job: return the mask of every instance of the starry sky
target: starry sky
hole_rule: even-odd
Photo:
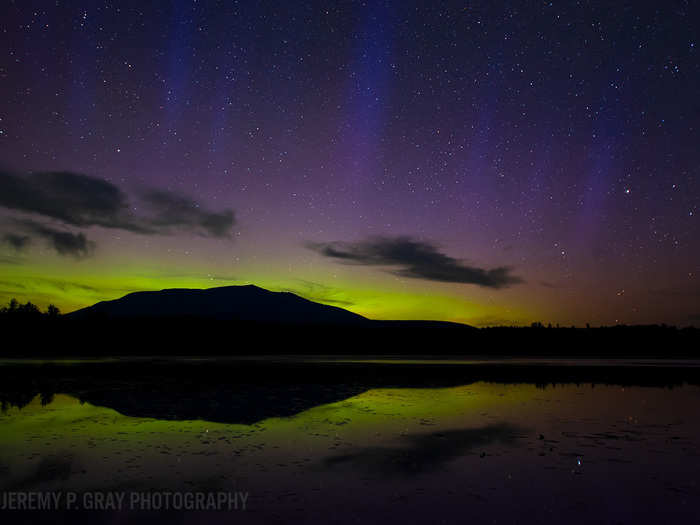
[[[253,284],[291,292],[375,318],[451,320],[481,326],[538,322],[570,324],[659,323],[700,326],[700,40],[700,6],[688,1],[535,2],[291,1],[7,1],[0,10],[0,301],[18,298],[68,311],[137,290]]]

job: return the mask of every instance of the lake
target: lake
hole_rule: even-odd
[[[700,370],[694,362],[549,360],[419,359],[290,357],[282,359],[223,359],[1,362],[0,465],[0,517],[5,522],[64,522],[303,523],[696,523],[700,515],[700,417]],[[185,495],[194,498],[202,495],[229,496],[211,508],[183,509]]]

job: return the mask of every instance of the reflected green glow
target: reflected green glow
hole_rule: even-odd
[[[462,387],[442,389],[385,389],[371,390],[346,400],[313,408],[292,417],[267,419],[253,425],[224,424],[201,421],[172,421],[127,417],[111,409],[84,403],[69,395],[57,395],[47,406],[42,406],[39,396],[22,409],[10,408],[0,416],[0,464],[6,466],[14,483],[31,478],[46,458],[70,462],[70,485],[77,489],[102,487],[118,481],[137,485],[152,476],[162,483],[178,483],[197,478],[206,478],[214,473],[224,476],[240,467],[241,462],[248,464],[258,462],[266,464],[293,458],[316,461],[343,448],[380,442],[390,443],[406,432],[425,432],[437,429],[475,425],[483,411],[512,402],[514,392],[503,386],[479,384]],[[534,386],[520,386],[516,397],[531,397],[537,393]],[[47,485],[52,486],[60,480],[52,480]]]
[[[476,383],[465,386],[435,389],[374,389],[338,402],[315,407],[290,417],[269,418],[251,425],[214,423],[205,421],[170,421],[124,416],[114,410],[85,403],[69,395],[57,395],[46,407],[41,405],[39,396],[22,409],[11,408],[0,415],[0,487],[19,487],[47,490],[105,490],[127,486],[132,490],[154,486],[187,489],[214,485],[267,491],[274,481],[279,491],[292,485],[311,492],[320,479],[345,487],[350,481],[324,462],[333,458],[372,458],[376,451],[409,450],[416,437],[427,436],[439,448],[441,436],[460,431],[476,432],[501,426],[517,429],[517,436],[510,442],[478,442],[479,450],[462,447],[444,463],[479,461],[480,453],[508,456],[527,463],[552,452],[549,464],[568,473],[571,458],[581,454],[581,435],[608,435],[638,431],[653,423],[653,428],[669,427],[658,439],[666,439],[671,427],[679,424],[673,408],[698,397],[697,386],[678,390],[566,385],[543,390],[527,384],[512,385]],[[546,442],[536,438],[540,433],[557,440]],[[355,482],[362,483],[361,467],[357,467]],[[646,443],[641,449],[629,453],[646,453]],[[605,450],[605,454],[621,455],[615,450]],[[498,462],[489,465],[497,475]],[[624,446],[637,447],[635,441]]]
[[[532,385],[477,383],[466,386],[435,389],[374,389],[339,402],[318,406],[290,417],[266,419],[251,425],[213,423],[204,421],[168,421],[124,416],[113,410],[84,403],[69,395],[59,395],[43,408],[38,397],[21,410],[13,407],[0,415],[0,490],[67,491],[248,491],[262,524],[284,515],[299,523],[307,512],[331,522],[339,508],[370,516],[398,498],[421,505],[423,497],[461,513],[466,493],[471,505],[481,505],[480,516],[493,515],[493,497],[509,502],[514,494],[538,507],[560,501],[569,516],[571,497],[584,481],[593,487],[592,501],[604,482],[606,494],[625,486],[634,500],[663,497],[668,502],[667,478],[689,487],[697,475],[696,464],[687,458],[697,456],[700,421],[682,415],[694,413],[700,389],[694,386],[674,389],[576,385],[539,389]]]

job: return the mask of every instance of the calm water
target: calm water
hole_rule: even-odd
[[[124,509],[112,512],[54,512],[0,511],[0,520],[53,520],[101,522],[145,521],[273,523],[382,523],[403,521],[413,523],[696,523],[700,517],[700,388],[683,380],[673,386],[633,386],[627,374],[616,384],[587,382],[555,384],[538,381],[479,381],[436,387],[388,387],[352,380],[319,386],[313,379],[287,380],[281,387],[259,387],[260,381],[246,383],[232,372],[227,383],[206,384],[207,374],[165,398],[161,382],[96,380],[96,374],[76,375],[76,364],[34,372],[28,367],[0,367],[8,379],[19,372],[38,376],[65,391],[31,391],[37,382],[25,381],[25,391],[5,392],[0,420],[0,492],[225,491],[247,492],[246,510],[171,514]],[[255,408],[262,404],[284,408],[285,416],[254,418]],[[194,410],[210,414],[212,420],[182,418]],[[326,403],[334,389],[348,394]],[[242,381],[241,388],[230,390],[222,385]],[[159,417],[139,417],[139,410]],[[537,373],[526,367],[519,374]]]

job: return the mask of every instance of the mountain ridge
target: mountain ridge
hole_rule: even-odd
[[[369,319],[339,307],[315,302],[290,292],[276,292],[254,285],[242,285],[199,289],[189,288],[171,288],[155,291],[143,291],[131,292],[120,298],[97,303],[64,315],[70,319],[83,319],[91,317],[114,318],[143,318],[188,317],[208,319],[301,324],[353,324],[370,323]]]

